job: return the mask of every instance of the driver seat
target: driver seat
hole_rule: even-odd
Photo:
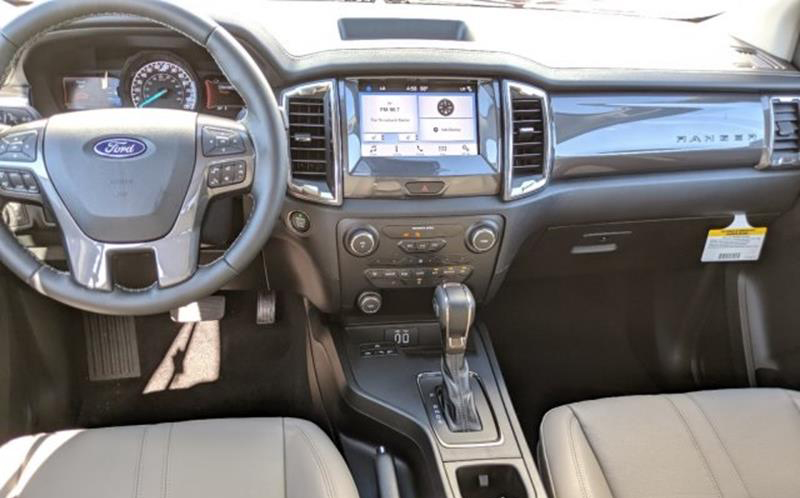
[[[99,498],[120,497],[143,498],[358,498],[354,481],[343,459],[329,438],[315,425],[306,421],[289,418],[256,418],[194,421],[152,425],[65,431],[21,437],[0,447],[0,498]]]

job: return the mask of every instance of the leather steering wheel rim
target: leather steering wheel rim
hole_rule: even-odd
[[[145,18],[186,36],[209,52],[229,81],[234,82],[248,110],[242,123],[248,131],[255,155],[255,162],[250,190],[254,200],[247,222],[239,235],[222,257],[207,265],[199,266],[188,280],[166,287],[155,285],[145,289],[131,289],[115,286],[110,290],[91,289],[77,283],[70,274],[46,265],[21,246],[5,224],[0,229],[0,260],[21,279],[42,294],[70,306],[97,313],[124,315],[138,315],[160,313],[214,293],[246,268],[260,252],[277,220],[283,203],[288,164],[286,139],[278,103],[267,80],[245,48],[228,32],[212,19],[164,0],[61,0],[37,4],[13,20],[0,31],[0,67],[6,68],[4,76],[8,75],[23,52],[47,32],[79,19],[112,14],[125,14]]]

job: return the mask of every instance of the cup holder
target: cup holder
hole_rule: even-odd
[[[460,493],[462,498],[528,498],[528,493],[517,468],[513,465],[503,464],[483,464],[461,467],[456,470],[456,476]]]

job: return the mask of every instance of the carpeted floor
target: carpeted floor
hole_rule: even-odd
[[[219,322],[206,322],[196,327],[172,322],[167,314],[136,319],[137,338],[141,370],[140,378],[89,382],[86,362],[81,362],[82,400],[78,425],[89,427],[151,423],[201,418],[252,416],[294,416],[313,419],[306,359],[306,342],[302,319],[303,303],[297,296],[278,296],[278,323],[273,326],[257,326],[255,322],[255,292],[226,293],[227,315]]]

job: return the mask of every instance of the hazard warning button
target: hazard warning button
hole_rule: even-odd
[[[422,182],[416,181],[418,182],[407,182],[405,185],[407,191],[409,195],[437,195],[443,192],[445,188],[445,183],[441,181],[436,181]]]

